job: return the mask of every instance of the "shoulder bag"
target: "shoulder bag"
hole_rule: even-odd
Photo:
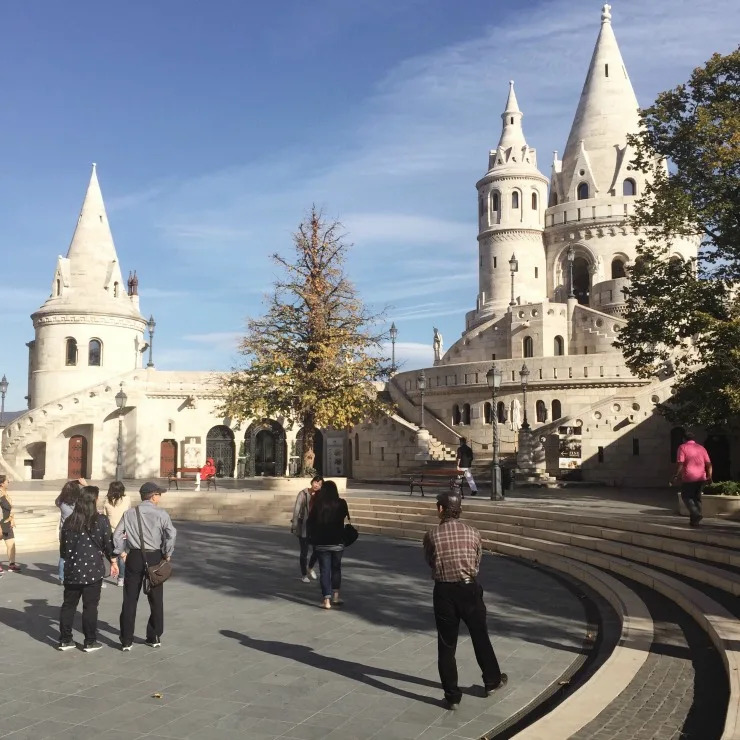
[[[144,588],[144,593],[149,593],[151,589],[160,586],[172,576],[172,564],[167,560],[162,560],[155,566],[149,566],[146,558],[147,552],[144,541],[142,522],[140,511],[137,505],[136,512],[138,523],[140,542],[140,547],[143,556],[145,569]]]

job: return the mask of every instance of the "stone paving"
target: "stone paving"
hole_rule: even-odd
[[[61,591],[53,576],[57,562],[53,552],[18,558],[27,566],[22,574],[6,574],[0,581],[0,678],[3,698],[0,737],[16,740],[42,740],[46,738],[116,740],[195,738],[202,740],[330,739],[479,738],[534,700],[579,658],[585,630],[584,606],[570,590],[541,570],[497,556],[485,556],[481,574],[495,649],[511,683],[492,698],[484,699],[478,669],[464,627],[458,650],[461,684],[465,693],[459,712],[447,712],[440,707],[430,580],[418,544],[365,537],[344,554],[344,606],[326,613],[320,609],[317,583],[303,584],[299,579],[295,539],[282,529],[228,524],[181,523],[175,561],[176,577],[165,586],[166,629],[161,650],[151,650],[138,640],[130,654],[116,650],[121,591],[111,584],[102,593],[99,628],[104,650],[91,654],[54,651]],[[143,601],[137,624],[142,636],[147,609]]]

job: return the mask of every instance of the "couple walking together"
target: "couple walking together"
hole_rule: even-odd
[[[300,548],[300,565],[303,582],[308,582],[316,577],[314,566],[318,561],[320,573],[319,580],[322,597],[322,607],[326,610],[343,603],[340,594],[342,573],[341,564],[345,543],[345,521],[350,519],[346,500],[340,498],[336,484],[332,480],[324,481],[321,476],[315,476],[312,480],[310,486],[299,493],[296,499],[291,525],[291,532],[299,538]],[[309,547],[313,549],[309,560],[308,554]]]

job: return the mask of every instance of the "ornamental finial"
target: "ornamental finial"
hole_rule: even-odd
[[[605,3],[602,9],[601,17],[602,23],[611,23],[611,4]]]

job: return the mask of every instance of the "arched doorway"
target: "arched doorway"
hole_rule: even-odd
[[[69,438],[68,447],[68,472],[67,476],[69,480],[74,480],[87,477],[88,463],[88,445],[87,438],[81,435],[75,435]]]
[[[314,433],[314,468],[317,475],[324,475],[323,446],[323,433],[317,428]],[[296,455],[298,458],[298,468],[301,469],[303,454],[303,429],[300,429],[296,437]]]
[[[234,435],[231,429],[224,425],[218,425],[209,430],[206,440],[206,458],[213,458],[217,477],[233,477],[235,462],[235,448]]]
[[[284,429],[278,422],[268,419],[264,419],[260,421],[252,423],[245,433],[245,449],[248,453],[248,476],[283,476],[285,472],[287,453],[286,435]]]
[[[177,442],[172,439],[166,439],[161,441],[160,448],[160,477],[164,478],[175,473],[177,466]]]
[[[704,444],[712,463],[713,475],[713,480],[718,481],[725,481],[732,480],[730,453],[730,447],[728,439],[724,434],[710,432]]]
[[[583,257],[577,255],[573,261],[573,292],[579,304],[584,305],[588,305],[589,301],[591,282],[590,277],[589,262]]]

